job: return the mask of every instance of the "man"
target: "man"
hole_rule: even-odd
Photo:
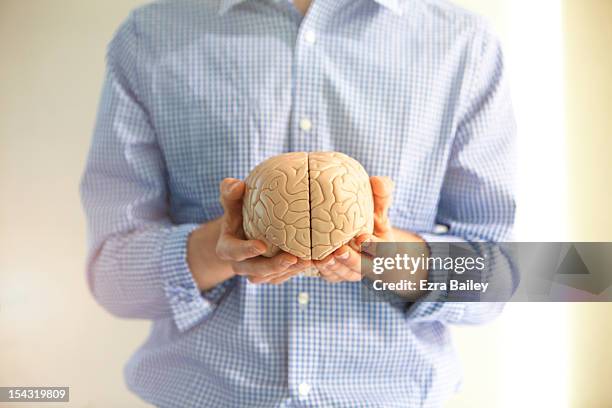
[[[375,407],[439,406],[456,390],[460,380],[458,363],[449,340],[448,325],[481,323],[494,318],[501,305],[427,302],[421,298],[395,302],[365,302],[360,297],[359,253],[347,246],[317,264],[322,279],[298,276],[308,264],[284,253],[270,259],[261,257],[262,243],[242,239],[240,209],[245,185],[240,181],[263,159],[288,151],[341,151],[360,161],[369,173],[385,176],[372,178],[375,206],[375,238],[384,241],[501,241],[509,235],[514,220],[511,162],[514,126],[499,44],[481,19],[440,0],[324,0],[291,2],[283,0],[169,0],[142,7],[131,14],[109,46],[107,77],[89,159],[81,187],[90,228],[89,280],[96,299],[111,312],[122,317],[153,320],[151,336],[127,364],[126,377],[130,389],[154,405],[171,407],[288,407],[292,406]],[[432,234],[437,223],[449,226],[446,234]],[[419,271],[424,278],[433,271]]]

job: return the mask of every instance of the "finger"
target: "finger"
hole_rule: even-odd
[[[321,275],[321,279],[329,283],[339,283],[343,281],[343,279],[339,276],[335,274],[330,274],[332,275]]]
[[[310,268],[310,261],[306,261],[298,260],[298,262],[290,267],[284,271],[277,274],[269,275],[271,281],[275,279],[280,277],[287,276],[292,277],[303,273]]]
[[[358,236],[350,240],[347,244],[348,246],[357,252],[361,252],[362,251],[361,246],[365,243],[375,238],[374,235],[365,233]]]
[[[340,264],[332,270],[328,269],[325,273],[321,273],[321,278],[326,281],[331,283],[346,282],[356,282],[361,281],[362,277],[360,273],[351,270],[345,266]]]
[[[361,276],[360,272],[351,269],[344,265],[340,264],[341,265],[332,272],[342,280],[342,281],[353,282],[361,280]]]
[[[289,272],[291,265],[289,265],[291,261],[287,260],[282,261],[277,259],[260,257],[233,264],[234,272],[238,275],[253,278],[266,278],[262,281],[266,281],[285,273]]]
[[[323,272],[331,267],[336,264],[333,254],[328,255],[328,256],[321,260],[313,261],[313,265],[322,273]]]
[[[266,250],[266,246],[262,241],[256,240],[243,240],[238,238],[227,232],[222,232],[217,244],[216,251],[217,256],[222,260],[239,262],[262,255]]]
[[[274,285],[279,285],[284,283],[301,273],[299,270],[294,270],[287,273],[282,274],[271,279],[270,279],[268,283]]]
[[[272,276],[288,270],[289,268],[297,263],[297,258],[294,256],[286,253],[282,253],[271,258],[258,257],[241,262],[237,262],[233,264],[234,271],[239,275],[254,277],[259,277]]]
[[[360,236],[355,239],[355,245],[358,245],[359,251],[358,251],[362,256],[371,257],[377,256],[377,252],[378,248],[377,244],[383,242],[387,244],[387,251],[391,248],[395,248],[395,246],[385,240],[380,238],[373,235],[365,235]]]
[[[338,275],[338,270],[342,269],[347,267],[338,262],[334,262],[331,266],[328,266],[324,268],[320,271],[321,276],[325,276],[328,277],[336,275]]]
[[[324,259],[318,267],[322,278],[331,282],[347,282],[345,281],[353,282],[361,280],[361,273],[357,270],[353,270],[335,259],[332,254],[331,259]]]
[[[392,203],[394,184],[390,178],[374,176],[370,178],[373,195],[374,209],[375,233],[376,232],[390,228],[390,224],[388,218],[388,211]]]
[[[237,179],[227,178],[221,182],[220,189],[220,199],[224,212],[224,218],[223,227],[225,231],[238,235],[238,232],[241,231],[242,223],[242,207],[243,197],[246,186],[243,182]]]
[[[328,267],[322,268],[319,272],[321,277],[328,277],[335,276],[337,270],[341,267],[345,267],[338,263],[337,263],[330,267]]]
[[[298,259],[297,263],[291,267],[302,271],[309,269],[313,265],[313,261],[309,260],[306,260]]]
[[[245,183],[239,179],[229,178],[225,178],[220,184],[220,191],[221,203],[224,209],[234,206],[241,206],[242,197],[244,192],[245,187]]]
[[[334,256],[336,261],[350,269],[357,271],[360,271],[361,265],[361,258],[360,254],[348,246],[344,245],[334,252]]]
[[[341,281],[356,282],[360,282],[368,271],[372,270],[372,263],[371,259],[362,256],[363,269],[363,274],[361,270],[355,270],[347,267],[347,266],[340,264],[341,266],[330,272],[330,276],[334,275],[340,278]]]
[[[299,266],[296,264],[283,271],[278,273],[274,273],[262,276],[249,276],[248,279],[251,283],[258,284],[273,284],[277,285],[285,282],[304,271],[303,266]]]
[[[345,281],[360,281],[362,276],[361,275],[362,258],[361,254],[355,251],[351,248],[347,246],[343,246],[334,253],[335,258],[343,267],[336,270],[335,273],[342,277]]]
[[[303,273],[312,266],[310,261],[299,260],[297,263],[290,267],[285,271],[275,274],[266,275],[261,277],[250,277],[249,280],[253,283],[267,283],[276,285],[281,284],[298,275]]]
[[[248,281],[253,284],[259,285],[263,284],[268,283],[271,278],[272,277],[266,276],[247,276]]]
[[[388,177],[384,176],[373,176],[369,178],[372,190],[373,195],[384,200],[378,203],[390,203],[392,198],[395,185],[392,179]]]

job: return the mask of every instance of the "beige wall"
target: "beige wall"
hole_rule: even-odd
[[[572,193],[571,208],[572,215],[571,230],[575,240],[612,240],[612,217],[609,212],[612,207],[612,29],[612,0],[565,0],[566,60],[567,80],[566,87],[568,115],[567,119],[570,174],[570,189]]]
[[[100,309],[88,294],[84,276],[84,222],[77,189],[93,125],[104,69],[104,49],[115,28],[138,0],[0,0],[0,227],[0,386],[17,385],[66,385],[72,387],[72,407],[138,407],[139,401],[127,392],[122,379],[122,367],[129,355],[145,337],[148,323],[116,320]]]
[[[51,384],[72,386],[72,406],[105,407],[136,407],[142,404],[125,389],[121,375],[124,362],[146,336],[148,323],[113,319],[98,307],[87,292],[83,271],[84,255],[84,225],[77,189],[93,125],[104,68],[104,49],[114,30],[130,9],[142,2],[135,0],[0,0],[0,187],[0,385]],[[569,39],[568,83],[571,99],[568,109],[572,173],[573,208],[574,232],[587,239],[598,239],[610,230],[612,218],[607,216],[612,190],[606,183],[605,174],[612,176],[609,159],[611,123],[609,113],[611,101],[610,60],[605,47],[612,42],[606,21],[611,21],[609,0],[593,1],[568,1],[567,29],[576,34]],[[502,396],[500,383],[503,351],[498,347],[505,321],[501,320],[488,326],[458,330],[455,334],[465,367],[466,379],[463,393],[453,400],[451,407],[495,406]],[[573,348],[602,349],[590,358],[576,357],[575,388],[592,387],[592,374],[603,372],[598,363],[608,350],[583,327],[600,326],[609,308],[575,307],[577,333],[589,333],[574,338]],[[503,0],[462,0],[463,4],[478,10],[490,17],[503,37],[508,32]],[[593,402],[607,389],[602,386],[590,393]],[[576,406],[584,406],[585,397],[576,392]],[[598,33],[607,29],[607,39]]]
[[[565,11],[567,90],[567,118],[571,200],[570,205],[572,217],[570,226],[573,240],[598,241],[612,241],[612,13],[612,0],[564,0]],[[575,306],[572,310],[572,321],[574,336],[572,347],[572,407],[591,407],[612,406],[612,348],[609,343],[612,336],[612,308],[610,304],[584,304]]]

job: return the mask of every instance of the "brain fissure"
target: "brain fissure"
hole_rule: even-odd
[[[356,236],[373,231],[373,198],[368,174],[357,161],[344,154],[335,152],[298,152],[283,154],[269,159],[256,166],[245,181],[246,189],[243,206],[243,227],[247,238],[261,240],[268,246],[264,256],[273,256],[282,250],[305,260],[321,260]]]

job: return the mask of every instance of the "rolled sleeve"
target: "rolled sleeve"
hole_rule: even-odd
[[[84,174],[81,183],[81,198],[87,218],[89,239],[88,274],[90,287],[97,301],[110,312],[120,317],[157,320],[173,318],[179,330],[187,330],[205,319],[225,292],[230,283],[223,284],[207,293],[200,293],[187,264],[186,249],[189,235],[199,225],[194,223],[175,225],[169,213],[169,196],[166,166],[158,144],[155,129],[148,115],[147,107],[140,98],[139,65],[143,58],[135,25],[130,18],[119,30],[109,47],[107,73],[95,130]]]
[[[187,263],[186,243],[190,234],[198,226],[187,224],[176,228],[169,234],[163,247],[161,260],[165,294],[169,303],[177,327],[181,332],[190,329],[205,319],[214,310],[215,302],[211,299],[206,297],[199,290]]]
[[[409,305],[405,317],[410,321],[440,321],[451,324],[481,324],[492,320],[502,312],[504,306],[503,302],[493,302],[481,301],[479,295],[467,292],[462,295],[462,301],[450,301],[449,289],[430,292],[416,302]],[[431,258],[444,259],[451,256],[448,244],[459,243],[469,242],[458,237],[446,234],[440,235],[427,233],[419,235],[428,243]],[[450,275],[448,270],[434,268],[428,271],[428,282],[441,283],[448,283]],[[500,260],[506,265],[511,265],[512,261],[501,251],[495,246],[489,246],[488,257]],[[488,279],[480,272],[475,272],[473,276],[464,276],[464,278],[480,282]],[[498,269],[498,273],[504,277],[509,270],[509,280],[515,279],[512,269],[503,267]],[[504,287],[510,288],[512,284],[505,284]],[[513,293],[507,293],[508,299]]]
[[[407,310],[406,318],[411,321],[442,321],[450,323],[461,322],[466,309],[466,303],[458,302],[448,302],[448,291],[431,291],[415,302],[410,304]],[[428,245],[430,257],[444,259],[449,255],[447,248],[443,245],[429,245],[434,243],[465,242],[457,237],[426,233],[419,235]],[[428,271],[428,282],[440,283],[448,281],[448,272],[435,268]]]

